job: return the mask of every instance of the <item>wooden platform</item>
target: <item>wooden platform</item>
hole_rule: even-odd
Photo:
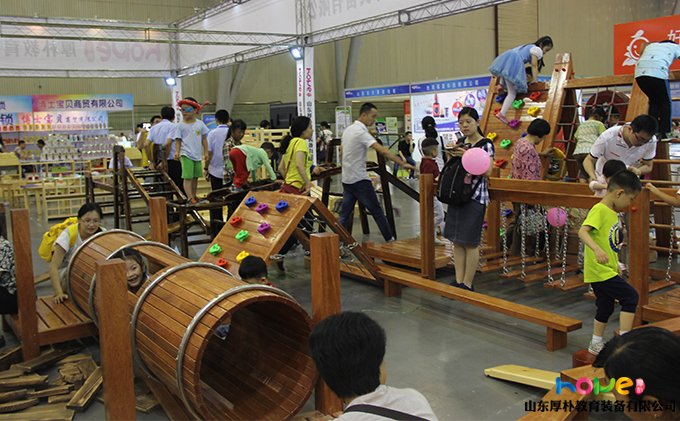
[[[387,243],[377,243],[367,242],[363,245],[368,255],[376,259],[380,259],[386,262],[396,263],[417,269],[421,269],[421,250],[420,239],[416,238],[400,240]],[[453,254],[453,245],[449,243],[446,245],[435,245],[435,268],[442,268],[451,265],[451,257]]]
[[[680,317],[680,288],[676,288],[672,290],[649,298],[649,303],[643,306],[642,317],[643,320],[649,322],[656,322],[667,319],[676,317]]]
[[[546,327],[546,349],[551,351],[567,347],[567,333],[582,327],[582,321],[573,318],[515,303],[483,294],[466,290],[423,278],[417,274],[385,265],[377,265],[380,275],[387,280],[402,285],[416,288],[448,298],[460,301]]]
[[[74,304],[71,300],[66,300],[64,303],[56,304],[52,302],[52,297],[38,297],[36,305],[38,320],[38,344],[42,346],[92,336],[98,335],[98,332],[93,322],[76,308]],[[21,331],[17,314],[4,316],[17,337],[21,338]]]

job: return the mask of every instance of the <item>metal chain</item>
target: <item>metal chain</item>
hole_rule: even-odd
[[[536,234],[535,253],[534,254],[537,259],[540,255],[540,240],[542,233],[540,229],[536,232]],[[543,213],[543,207],[540,205],[536,205],[536,212],[537,212],[541,214]]]
[[[551,262],[550,251],[550,236],[548,228],[547,217],[547,210],[546,212],[542,212],[544,216],[543,220],[543,224],[545,240],[545,245],[547,268],[547,285],[553,285],[554,281],[552,274]]]
[[[563,288],[566,283],[566,275],[567,255],[567,251],[568,237],[569,229],[568,231],[569,224],[568,217],[564,226],[564,230],[562,246],[562,267],[560,281],[560,287]]]
[[[671,206],[671,219],[670,238],[668,256],[668,261],[665,278],[666,282],[671,282],[671,270],[673,255],[673,250],[675,243],[675,208]]]
[[[508,250],[507,237],[508,235],[506,210],[504,202],[501,201],[501,209],[502,243],[502,273],[506,275],[509,271],[507,266],[508,258]]]
[[[521,228],[520,250],[521,258],[521,272],[520,279],[524,280],[526,276],[525,268],[526,268],[526,215],[526,204],[520,204],[521,221],[520,219],[521,224],[520,228]]]

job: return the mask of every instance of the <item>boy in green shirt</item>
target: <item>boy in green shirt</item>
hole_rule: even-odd
[[[599,203],[592,207],[579,232],[579,237],[586,246],[584,254],[584,281],[591,284],[596,298],[596,312],[593,336],[588,349],[591,354],[598,355],[604,345],[603,337],[608,320],[614,311],[616,299],[621,304],[620,323],[620,334],[624,334],[631,330],[635,313],[639,298],[639,294],[627,281],[620,277],[617,256],[623,242],[622,230],[617,213],[626,209],[643,188],[637,175],[628,170],[617,172],[609,181],[606,194]]]

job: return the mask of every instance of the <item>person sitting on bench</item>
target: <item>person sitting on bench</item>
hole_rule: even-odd
[[[386,377],[384,358],[386,347],[386,336],[382,326],[361,312],[344,312],[326,318],[315,327],[309,338],[310,353],[322,378],[333,392],[342,399],[346,406],[342,415],[335,419],[343,421],[392,419],[399,420],[437,420],[426,398],[415,389],[399,389],[385,385]]]

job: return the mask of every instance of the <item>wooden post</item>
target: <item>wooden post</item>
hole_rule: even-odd
[[[315,325],[328,316],[340,313],[341,309],[340,290],[339,239],[338,234],[328,233],[310,235],[311,245],[312,320]],[[329,415],[342,410],[342,401],[330,389],[320,377],[315,390],[315,403],[316,409],[324,414]]]
[[[435,233],[434,220],[434,178],[432,174],[421,174],[419,179],[420,195],[420,236],[421,258],[421,275],[426,278],[435,279],[436,275],[435,260],[435,252],[434,237]]]
[[[634,326],[639,326],[642,321],[642,307],[648,303],[649,295],[649,289],[648,285],[649,279],[649,226],[650,194],[647,189],[642,189],[641,193],[636,197],[631,206],[629,215],[630,227],[628,234],[629,258],[629,282],[638,292],[640,297],[635,317]]]
[[[543,113],[543,117],[550,125],[553,129],[548,137],[540,144],[536,148],[539,152],[545,150],[551,146],[555,137],[559,131],[558,127],[563,110],[566,90],[564,86],[567,80],[572,78],[571,74],[573,69],[573,65],[570,53],[562,53],[556,55],[554,66],[547,99]]]
[[[152,197],[149,204],[150,210],[151,240],[165,244],[169,244],[168,233],[167,208],[166,201],[164,197]]]
[[[11,211],[11,220],[16,267],[17,297],[19,313],[19,324],[21,333],[22,353],[24,361],[38,357],[40,353],[38,341],[38,326],[36,304],[36,294],[34,280],[31,245],[30,224],[29,213],[27,209],[17,209]]]
[[[134,420],[136,417],[134,379],[132,364],[132,357],[130,337],[130,316],[127,299],[126,264],[121,259],[114,259],[97,264],[97,280],[96,296],[99,321],[101,363],[102,367],[106,416],[108,420]]]

